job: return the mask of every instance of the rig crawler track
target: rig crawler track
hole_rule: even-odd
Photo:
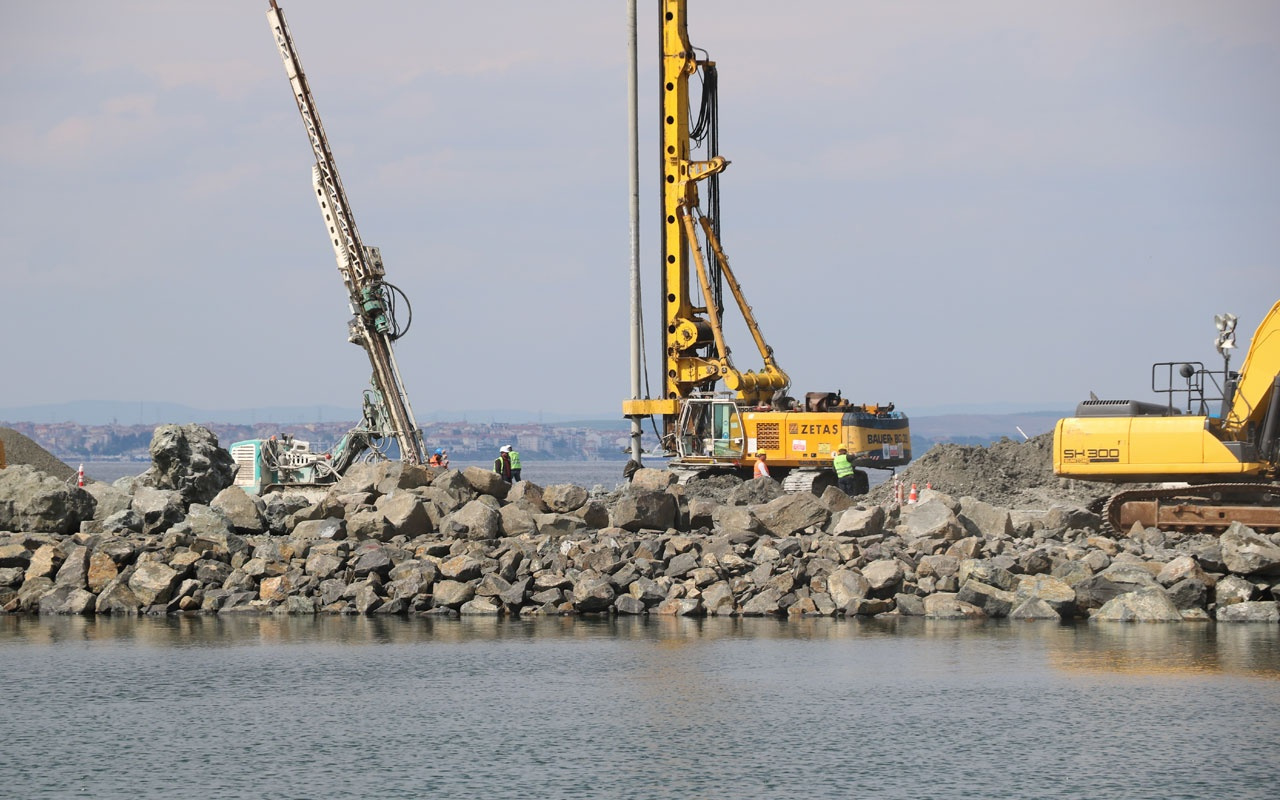
[[[1224,483],[1160,489],[1140,489],[1121,492],[1112,496],[1102,510],[1103,521],[1119,536],[1127,533],[1135,522],[1165,531],[1222,532],[1235,520],[1259,532],[1267,533],[1280,531],[1280,483]]]

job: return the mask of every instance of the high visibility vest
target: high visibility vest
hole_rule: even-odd
[[[754,477],[769,477],[770,475],[766,462],[758,459],[755,464]]]
[[[848,455],[846,454],[837,454],[833,461],[833,465],[838,478],[848,477],[854,475],[855,469]]]
[[[518,452],[512,450],[508,453],[510,464],[510,469],[515,470],[521,468],[520,456]]]

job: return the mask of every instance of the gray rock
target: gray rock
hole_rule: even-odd
[[[735,600],[732,588],[728,582],[723,580],[712,583],[704,588],[701,596],[704,608],[707,614],[716,616],[733,614],[735,607]]]
[[[989,617],[1000,618],[1007,616],[1013,608],[1015,597],[1014,593],[1006,591],[971,578],[962,584],[957,595],[957,600],[971,604],[982,609]]]
[[[867,597],[871,590],[871,585],[867,578],[857,571],[852,569],[840,568],[828,574],[826,584],[827,592],[831,597],[836,607],[845,608],[851,600]]]
[[[608,528],[610,524],[609,508],[603,501],[592,499],[588,499],[581,507],[571,514],[580,519],[586,527],[594,529]]]
[[[534,522],[537,533],[541,535],[552,535],[561,536],[573,533],[586,527],[585,519],[574,514],[554,513],[534,514]]]
[[[853,506],[833,515],[828,531],[833,535],[857,537],[871,535],[876,535],[882,532],[886,516],[883,508],[879,506],[872,506],[868,508]]]
[[[136,486],[178,491],[186,503],[208,504],[224,489],[232,485],[236,466],[229,453],[219,446],[216,435],[202,425],[161,425],[155,429],[150,446],[152,467],[137,479]]]
[[[223,516],[237,534],[252,535],[264,533],[267,528],[267,520],[265,514],[265,503],[261,498],[252,496],[239,487],[233,485],[224,489],[209,502],[209,507]]]
[[[460,605],[459,612],[461,615],[484,616],[496,616],[500,613],[501,609],[500,605],[491,597],[476,597]]]
[[[1230,572],[1245,575],[1253,574],[1262,575],[1273,575],[1280,574],[1280,547],[1235,520],[1219,538],[1223,561]]]
[[[431,532],[432,528],[431,521],[426,511],[423,501],[415,495],[405,490],[385,495],[376,500],[375,507],[390,526],[394,535],[402,535],[410,539]]]
[[[782,610],[780,603],[783,594],[777,588],[767,587],[741,605],[743,616],[758,616],[778,614]]]
[[[1152,573],[1140,567],[1121,564],[1113,564],[1097,575],[1081,580],[1073,585],[1077,596],[1077,604],[1081,611],[1098,608],[1119,595],[1147,588],[1163,589]]]
[[[965,602],[959,600],[955,593],[939,592],[924,598],[924,617],[931,619],[982,619],[986,616],[982,609]]]
[[[290,538],[304,541],[323,540],[333,540],[338,541],[347,539],[345,519],[331,517],[317,520],[309,520],[301,522],[290,532]]]
[[[588,492],[584,488],[571,484],[557,484],[546,487],[543,492],[543,501],[549,511],[556,513],[570,513],[580,508],[588,499]]]
[[[977,559],[965,559],[960,562],[957,578],[961,585],[971,579],[979,581],[1006,591],[1012,591],[1019,585],[1019,578],[1001,566],[992,559],[981,560]]]
[[[766,531],[776,536],[789,536],[799,533],[812,526],[819,528],[825,527],[830,518],[830,510],[810,492],[784,495],[753,509],[757,518]]]
[[[667,470],[661,469],[641,468],[634,473],[627,487],[628,491],[640,493],[655,492],[661,492],[677,482],[677,475]]]
[[[1262,622],[1274,625],[1280,621],[1280,604],[1275,601],[1247,601],[1219,607],[1216,612],[1215,617],[1219,622]]]
[[[675,556],[668,564],[664,574],[673,579],[681,579],[699,567],[699,559],[697,553],[690,551]]]
[[[901,616],[924,616],[925,612],[924,599],[915,595],[899,593],[895,595],[894,600],[896,612]]]
[[[902,582],[904,575],[901,563],[895,559],[878,559],[867,564],[861,571],[863,576],[868,582],[872,592],[877,593],[883,593],[890,592],[898,587]]]
[[[1229,575],[1217,581],[1215,588],[1214,586],[1215,601],[1219,607],[1252,600],[1258,590],[1252,582],[1237,575]]]
[[[544,513],[549,510],[543,499],[543,489],[538,484],[525,480],[514,483],[505,498],[508,504],[516,504],[524,506],[535,513]]]
[[[724,531],[730,531],[752,533],[759,533],[763,527],[750,506],[720,506],[714,514],[715,526]]]
[[[1187,577],[1168,587],[1167,592],[1177,608],[1181,611],[1197,608],[1203,609],[1207,605],[1209,591],[1206,583],[1195,577]]]
[[[82,522],[93,519],[96,506],[95,498],[83,489],[68,485],[32,467],[18,464],[0,471],[0,530],[68,534],[78,531]]]
[[[623,594],[616,597],[614,604],[615,611],[620,615],[639,615],[645,613],[646,607],[642,601],[628,594]]]
[[[496,472],[473,466],[463,468],[461,475],[475,492],[497,498],[501,500],[507,497],[511,487]]]
[[[1008,617],[1012,619],[1025,620],[1058,620],[1061,615],[1045,601],[1037,597],[1027,597],[1009,613]]]
[[[143,523],[142,533],[146,535],[162,534],[185,516],[185,507],[182,494],[177,490],[157,488],[146,485],[137,485],[133,491],[132,509],[142,517]]]
[[[166,564],[158,562],[146,562],[138,565],[128,581],[129,588],[142,607],[166,603],[182,578],[181,574]]]
[[[584,573],[573,586],[572,599],[575,609],[581,613],[605,611],[614,603],[615,595],[614,589],[607,577],[598,574]]]
[[[1182,616],[1178,609],[1163,589],[1157,586],[1144,588],[1120,594],[1109,600],[1091,617],[1091,621],[1156,622],[1181,622]]]
[[[137,598],[122,577],[117,577],[106,585],[99,594],[94,608],[97,614],[116,615],[136,615],[142,604]]]
[[[960,511],[957,516],[959,521],[970,534],[987,537],[1010,536],[1014,535],[1014,527],[1009,510],[995,506],[972,497],[961,497],[960,502]]]
[[[1022,576],[1014,592],[1014,607],[1026,605],[1028,600],[1036,600],[1052,609],[1062,619],[1073,619],[1077,614],[1076,592],[1070,585],[1060,579],[1047,575]],[[1041,607],[1037,604],[1028,607],[1027,613],[1039,613]]]
[[[94,497],[96,504],[93,519],[101,521],[121,511],[128,509],[131,501],[130,494],[126,491],[106,483],[95,481],[90,481],[82,488]]]
[[[643,493],[626,494],[619,498],[610,511],[610,521],[612,526],[630,531],[649,530],[664,530],[673,526],[676,518],[677,506],[675,498],[667,492],[649,492]]]
[[[508,503],[500,509],[501,530],[505,536],[517,536],[535,533],[537,529],[534,518],[535,514],[544,512],[533,510],[535,507],[522,504]],[[515,485],[519,486],[524,483],[523,481]]]
[[[772,501],[784,495],[784,491],[779,483],[772,478],[760,477],[744,482],[733,489],[728,496],[728,505],[762,505]]]
[[[904,506],[898,526],[899,534],[907,538],[915,539],[922,538],[936,538],[948,541],[956,541],[964,536],[964,528],[949,505],[940,498],[935,498],[912,505]]]
[[[499,512],[479,500],[473,500],[449,515],[442,521],[441,532],[449,536],[476,541],[497,539],[501,531],[501,517]]]
[[[55,586],[59,588],[68,587],[79,589],[88,589],[88,571],[90,555],[89,549],[84,546],[75,546],[68,553],[65,560],[56,572]]]

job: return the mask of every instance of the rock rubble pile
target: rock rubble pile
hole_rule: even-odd
[[[0,471],[0,608],[9,613],[82,614],[246,613],[256,614],[577,614],[911,616],[941,619],[1001,618],[1038,619],[1280,621],[1280,536],[1262,536],[1237,523],[1221,536],[1136,529],[1124,537],[1104,536],[1097,515],[1072,504],[1013,510],[977,498],[924,491],[917,505],[860,503],[831,488],[822,496],[786,494],[769,478],[743,482],[724,478],[677,487],[665,471],[641,469],[621,491],[594,495],[578,485],[505,484],[484,469],[447,470],[388,463],[358,465],[316,501],[289,492],[254,498],[231,484],[230,460],[207,429],[163,425],[152,440],[153,469],[142,476],[79,489],[23,465]]]

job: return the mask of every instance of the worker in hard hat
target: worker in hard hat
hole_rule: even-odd
[[[846,495],[853,496],[857,493],[855,473],[855,469],[846,447],[840,447],[833,459],[833,467],[836,473],[838,486]]]
[[[428,464],[434,467],[448,468],[449,461],[447,452],[441,448],[437,448],[430,458]]]
[[[495,460],[493,470],[496,473],[507,483],[512,483],[511,462],[509,453],[511,449],[509,445],[505,445],[500,448],[498,456]]]
[[[764,452],[758,452],[753,475],[754,478],[767,477],[771,477],[767,463],[767,454]]]

